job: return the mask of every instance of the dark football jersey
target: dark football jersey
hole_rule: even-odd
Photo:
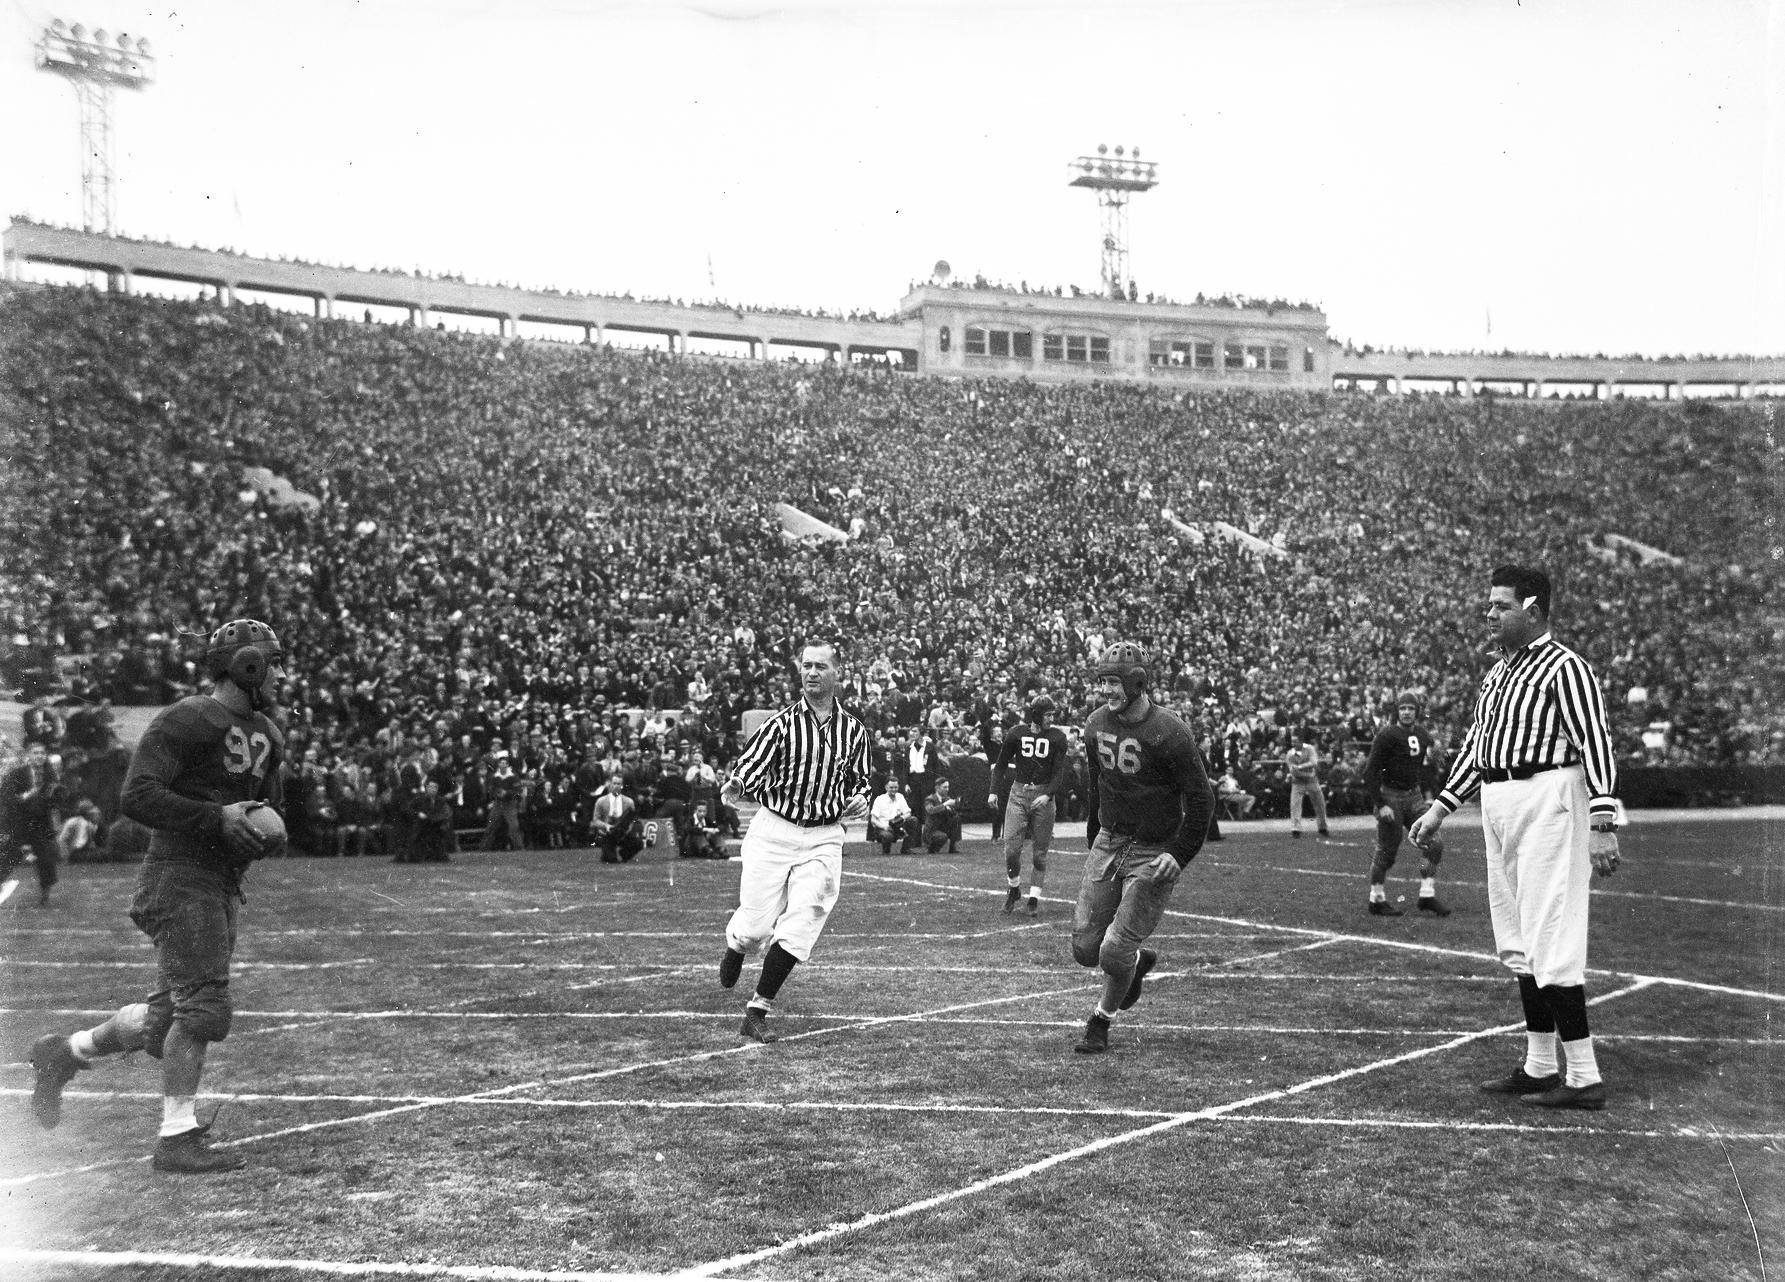
[[[1190,728],[1171,711],[1152,704],[1140,722],[1122,721],[1109,708],[1101,706],[1090,715],[1084,734],[1101,827],[1148,844],[1163,844],[1178,835],[1186,815],[1185,797],[1189,797],[1206,824],[1210,796],[1206,770]],[[1189,834],[1199,847],[1201,832]]]
[[[1424,788],[1435,793],[1438,787],[1436,749],[1432,735],[1421,725],[1404,726],[1397,723],[1377,732],[1364,772],[1365,787],[1374,792],[1387,788],[1402,791],[1416,791]]]
[[[269,718],[259,713],[238,715],[210,696],[191,696],[165,709],[152,720],[135,750],[123,789],[122,806],[125,814],[153,830],[148,857],[233,866],[242,862],[227,850],[220,837],[221,807],[238,802],[260,800],[279,808],[283,799],[279,768],[283,753],[282,734]]]
[[[1008,772],[1014,770],[1015,785],[1039,784],[1053,792],[1060,788],[1067,766],[1067,742],[1064,732],[1055,726],[1039,731],[1033,725],[1025,724],[1011,729],[1004,736],[994,772],[994,790],[1001,786]]]

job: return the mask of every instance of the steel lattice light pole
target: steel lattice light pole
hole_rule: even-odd
[[[74,88],[80,107],[84,230],[114,233],[115,182],[112,152],[112,96],[115,88],[139,90],[153,80],[154,63],[146,41],[121,34],[113,38],[103,28],[89,33],[80,23],[70,26],[58,19],[45,29],[37,44],[36,67],[65,77]]]
[[[1096,156],[1081,156],[1068,164],[1072,175],[1070,185],[1096,191],[1101,214],[1102,234],[1102,284],[1107,296],[1121,298],[1129,284],[1127,265],[1127,203],[1132,193],[1148,191],[1156,185],[1157,164],[1141,162],[1138,148],[1115,147],[1111,156],[1109,147],[1099,144]]]

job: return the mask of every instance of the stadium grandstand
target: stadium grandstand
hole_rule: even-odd
[[[1546,563],[1558,581],[1558,624],[1605,680],[1622,760],[1634,771],[1720,771],[1693,801],[1748,799],[1783,766],[1778,453],[1768,392],[1785,384],[1785,363],[1377,353],[1332,342],[1323,313],[1304,304],[1092,298],[1020,285],[917,283],[894,318],[765,312],[725,305],[605,298],[275,260],[76,232],[21,220],[7,230],[0,383],[14,472],[0,600],[0,671],[24,725],[99,763],[125,708],[158,706],[196,688],[195,639],[226,616],[271,620],[292,659],[286,696],[296,795],[331,817],[342,779],[381,780],[417,756],[460,800],[467,829],[483,821],[462,785],[499,749],[531,780],[532,837],[561,839],[590,755],[648,794],[647,760],[696,748],[723,766],[754,714],[789,697],[789,650],[815,618],[853,640],[855,696],[892,762],[905,734],[929,726],[954,760],[973,760],[1029,694],[1048,690],[1079,720],[1088,661],[1107,637],[1139,638],[1156,654],[1159,683],[1217,757],[1266,794],[1291,729],[1309,729],[1331,749],[1339,804],[1394,690],[1421,688],[1440,739],[1456,743],[1472,707],[1482,570],[1515,557]],[[1653,400],[1619,395],[1634,383],[1661,387]]]

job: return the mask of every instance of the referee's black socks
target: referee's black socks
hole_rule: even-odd
[[[798,959],[777,943],[771,946],[764,959],[755,991],[755,995],[768,1001],[773,1001],[787,978],[798,963]]]

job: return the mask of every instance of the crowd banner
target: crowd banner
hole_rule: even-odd
[[[1213,531],[1224,538],[1238,543],[1254,556],[1287,559],[1288,554],[1285,549],[1243,531],[1227,522],[1218,520],[1212,523]]]
[[[782,525],[782,536],[790,541],[813,540],[823,542],[847,542],[849,537],[847,533],[786,503],[777,502],[774,506]]]

